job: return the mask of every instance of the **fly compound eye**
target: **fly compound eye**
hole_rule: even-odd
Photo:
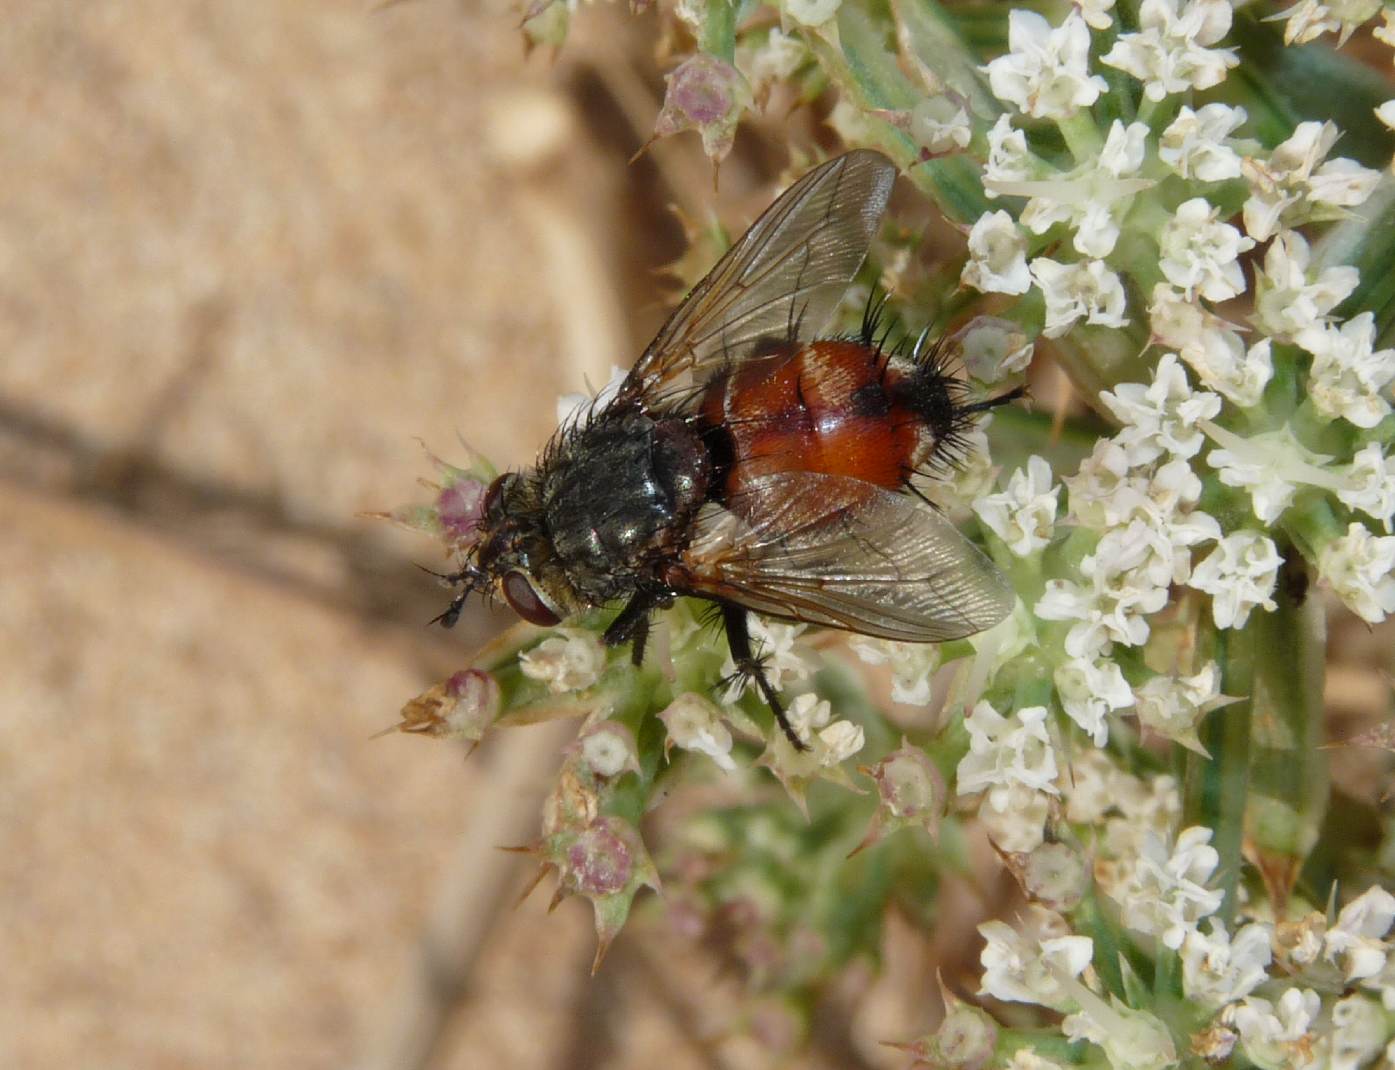
[[[560,618],[539,596],[528,577],[520,571],[515,570],[509,572],[504,576],[502,586],[505,599],[518,615],[528,622],[544,627],[559,624]]]

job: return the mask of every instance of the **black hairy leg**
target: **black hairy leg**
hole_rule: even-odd
[[[642,592],[634,595],[603,633],[602,640],[605,645],[614,646],[632,642],[632,662],[636,667],[642,664],[650,626],[650,613],[661,604],[663,600]]]
[[[722,618],[737,677],[754,680],[782,730],[795,749],[802,752],[810,747],[798,737],[788,719],[778,695],[767,678],[760,658],[753,654],[745,610],[733,605],[722,604]]]

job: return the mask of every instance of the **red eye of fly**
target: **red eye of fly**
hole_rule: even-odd
[[[539,597],[528,578],[521,572],[515,570],[507,573],[503,580],[503,591],[505,599],[518,615],[529,622],[539,626],[549,626],[558,624],[560,619]]]

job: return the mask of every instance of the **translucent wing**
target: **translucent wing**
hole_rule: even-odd
[[[759,612],[906,642],[935,642],[964,637],[992,627],[1010,612],[1016,597],[998,569],[947,520],[924,501],[848,477],[793,471],[756,480],[724,510],[711,505],[699,518],[697,534],[683,559],[694,592],[734,602]]]
[[[871,150],[857,150],[835,158],[808,172],[773,203],[682,302],[635,365],[619,391],[619,400],[671,395],[700,385],[729,361],[746,360],[759,340],[804,336],[824,330],[865,255],[886,206],[897,170],[888,158]]]

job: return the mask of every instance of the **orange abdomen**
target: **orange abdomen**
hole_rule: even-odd
[[[849,476],[893,490],[902,487],[922,457],[921,420],[897,401],[888,388],[899,374],[875,348],[856,341],[830,340],[790,345],[712,382],[703,401],[702,412],[709,429],[729,438],[729,455],[723,493],[728,500],[753,480],[776,472],[803,471]]]

